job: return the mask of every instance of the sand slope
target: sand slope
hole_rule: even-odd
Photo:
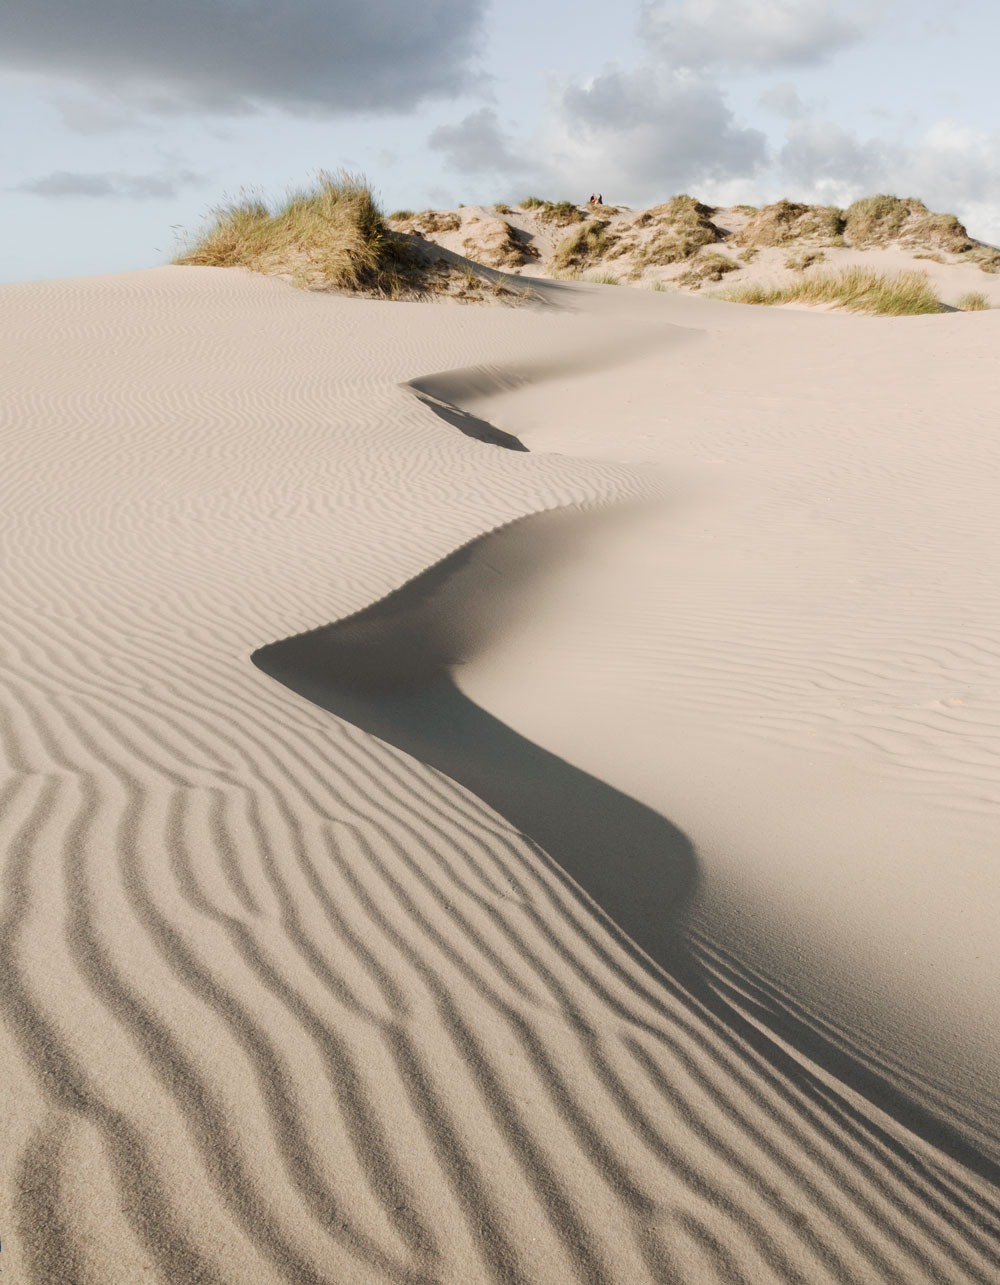
[[[880,321],[771,313],[573,285],[542,287],[545,307],[478,310],[328,298],[234,271],[168,268],[116,277],[4,287],[2,727],[2,1237],[4,1270],[24,1281],[367,1281],[992,1282],[1000,1270],[989,899],[994,896],[997,606],[988,596],[994,544],[993,315]],[[841,897],[810,880],[816,850],[862,854]],[[938,936],[918,932],[929,898],[940,915]],[[477,440],[499,429],[528,451]],[[845,587],[859,567],[878,592]],[[912,847],[924,890],[906,876]]]

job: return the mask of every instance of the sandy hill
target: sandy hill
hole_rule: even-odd
[[[726,286],[766,282],[782,285],[803,273],[835,272],[860,265],[884,272],[926,271],[931,287],[945,304],[952,306],[966,294],[982,294],[987,305],[1000,305],[1000,250],[973,239],[955,215],[932,213],[922,201],[881,195],[859,200],[845,210],[782,200],[759,209],[753,206],[713,207],[682,194],[643,211],[615,205],[590,206],[528,198],[517,206],[462,206],[455,210],[397,211],[387,219],[392,229],[501,272],[532,277],[557,277],[693,291],[725,281]]]

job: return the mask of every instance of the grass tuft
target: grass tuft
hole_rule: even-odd
[[[957,306],[960,310],[967,311],[972,311],[989,310],[991,306],[987,297],[982,292],[968,292],[960,297],[957,301]]]
[[[299,286],[367,291],[395,296],[404,290],[405,251],[402,242],[389,228],[364,177],[343,170],[333,174],[321,170],[313,187],[291,193],[284,204],[272,210],[260,197],[250,193],[213,211],[211,223],[174,262],[180,264],[215,266],[242,266],[258,272],[287,275]]]
[[[840,210],[835,207],[799,204],[783,199],[759,209],[735,239],[741,246],[758,247],[778,246],[807,237],[829,239],[837,237],[843,229],[843,218]]]
[[[589,282],[606,285],[619,285],[620,278],[609,272],[599,272],[590,275],[586,278]]]
[[[815,263],[823,262],[825,258],[824,251],[818,250],[804,250],[797,254],[790,255],[785,261],[784,266],[788,269],[799,272],[804,271]]]
[[[653,233],[639,251],[642,265],[666,265],[682,261],[694,255],[704,246],[712,244],[721,239],[721,231],[709,220],[714,210],[689,196],[682,194],[661,205],[643,212],[633,222],[633,227],[640,228],[653,224]]]
[[[563,239],[556,248],[552,260],[553,273],[565,273],[572,270],[578,271],[599,260],[606,254],[617,238],[607,231],[608,225],[606,221],[598,220],[581,225]]]
[[[676,278],[676,284],[697,290],[707,281],[720,281],[725,274],[739,270],[740,264],[730,257],[717,251],[706,251],[702,250],[690,260],[690,267]]]
[[[867,268],[851,267],[837,273],[813,274],[784,285],[744,284],[719,293],[716,297],[733,302],[767,305],[777,305],[791,302],[830,303],[849,311],[891,316],[914,315],[941,312],[942,306],[933,291],[924,272],[903,272],[896,274],[883,274]]]
[[[966,229],[954,215],[933,213],[918,199],[880,194],[854,202],[845,212],[844,234],[851,245],[861,248],[882,245],[894,240],[922,248],[964,254],[973,249],[975,244],[969,237]]]

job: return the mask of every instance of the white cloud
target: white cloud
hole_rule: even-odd
[[[987,131],[948,120],[937,121],[916,138],[904,143],[877,137],[864,139],[829,120],[810,119],[791,123],[784,148],[778,153],[775,177],[789,195],[844,205],[859,197],[879,192],[918,197],[937,212],[956,213],[974,236],[993,242],[1000,241],[1000,130]]]
[[[864,6],[839,0],[643,0],[639,28],[647,44],[671,66],[700,67],[722,64],[732,67],[761,69],[820,63],[839,50],[862,39],[877,21],[877,2]]]
[[[633,202],[652,201],[708,181],[753,175],[765,160],[765,138],[758,130],[738,127],[717,85],[695,74],[684,72],[661,72],[648,66],[631,70],[609,69],[585,85],[567,85],[555,94],[541,135],[541,146],[550,170],[566,185],[583,191],[597,186],[609,199]]]
[[[808,110],[807,106],[799,96],[796,86],[791,81],[783,81],[772,86],[761,94],[758,99],[759,106],[789,120],[793,120],[805,116]]]

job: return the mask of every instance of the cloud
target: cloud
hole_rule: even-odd
[[[784,81],[770,87],[759,96],[758,105],[786,119],[793,120],[805,116],[808,111],[807,105],[802,101],[794,84],[789,81]]]
[[[469,87],[468,70],[481,27],[485,0],[424,0],[418,5],[397,0],[177,0],[169,5],[157,0],[88,0],[6,0],[1,62],[20,72],[34,72],[106,91],[113,85],[116,96],[140,103],[148,111],[165,113],[196,109],[235,113],[249,111],[259,104],[323,113],[405,110],[428,97],[453,97]]]
[[[564,86],[552,103],[541,143],[553,170],[565,184],[588,190],[595,185],[613,200],[639,201],[656,200],[704,182],[753,175],[766,159],[765,136],[756,129],[738,127],[718,87],[702,77],[688,72],[661,72],[648,66],[626,71],[612,67],[585,85]]]
[[[440,126],[433,131],[428,141],[429,148],[443,154],[445,164],[465,174],[492,173],[506,175],[523,172],[527,167],[524,157],[512,151],[511,138],[500,129],[497,113],[493,109],[484,107],[468,115],[457,125]]]
[[[785,143],[776,157],[776,173],[785,190],[801,199],[816,199],[843,205],[861,196],[884,192],[900,196],[917,196],[937,212],[957,213],[973,235],[996,243],[1000,237],[1000,130],[981,130],[951,121],[938,121],[908,143],[876,137],[865,139],[829,120],[807,119],[790,124]]]
[[[111,172],[96,173],[74,172],[58,170],[37,179],[28,181],[7,190],[51,198],[72,198],[165,199],[173,198],[181,188],[203,182],[204,176],[188,171],[181,171],[173,175],[135,175]]]
[[[652,50],[672,66],[701,68],[718,64],[745,69],[767,69],[776,67],[816,64],[865,36],[877,20],[877,2],[864,7],[839,0],[643,0],[640,17],[640,34]]]

